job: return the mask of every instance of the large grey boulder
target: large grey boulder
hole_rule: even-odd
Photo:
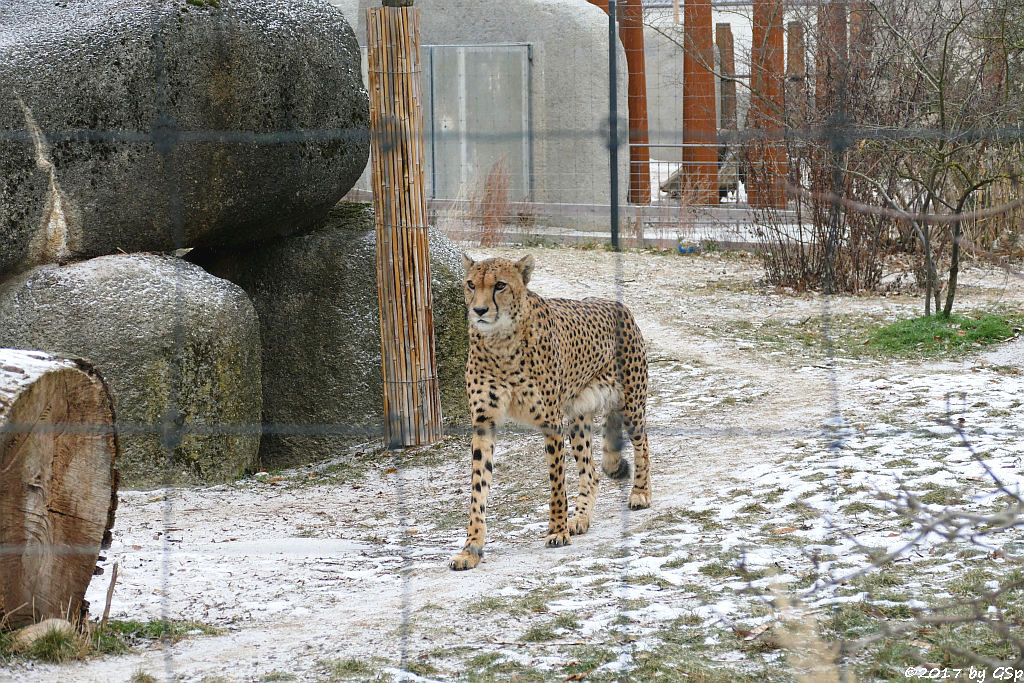
[[[147,488],[165,485],[221,482],[238,476],[254,463],[258,450],[261,409],[259,329],[253,305],[240,288],[178,258],[148,255],[122,255],[102,257],[66,266],[45,265],[17,275],[0,284],[0,347],[30,348],[88,358],[102,370],[114,394],[123,451],[119,466],[125,486]],[[184,438],[174,428],[175,424],[185,426]]]
[[[341,455],[354,439],[378,439],[382,431],[381,355],[372,210],[365,204],[342,202],[316,232],[284,239],[250,250],[197,251],[191,256],[214,274],[239,284],[252,298],[260,319],[264,361],[263,372],[264,419],[268,430],[261,443],[260,460],[264,467],[283,467]],[[460,249],[440,232],[429,231],[435,340],[443,414],[447,418],[461,417],[466,411],[464,376],[468,340],[462,283],[463,269]]]
[[[358,178],[368,159],[368,99],[360,77],[360,52],[351,28],[338,10],[322,0],[99,0],[64,2],[49,0],[4,0],[0,12],[0,274],[31,265],[113,253],[171,249],[196,245],[242,244],[307,229],[317,223]]]

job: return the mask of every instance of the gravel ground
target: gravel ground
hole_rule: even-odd
[[[677,679],[689,676],[786,680],[810,664],[781,646],[786,609],[765,599],[775,591],[788,590],[794,607],[811,616],[866,597],[855,577],[870,565],[870,556],[915,543],[894,568],[904,599],[929,604],[948,594],[947,575],[982,569],[998,580],[1007,560],[999,555],[976,567],[962,552],[968,546],[926,534],[919,538],[897,513],[898,495],[947,491],[966,507],[985,512],[1000,504],[982,462],[1013,487],[1024,477],[1019,407],[1024,396],[1024,340],[942,361],[887,360],[831,348],[828,332],[855,338],[863,324],[920,314],[917,296],[822,297],[762,287],[760,262],[743,255],[713,253],[690,257],[643,253],[612,254],[601,250],[503,248],[488,253],[536,256],[533,290],[546,296],[620,298],[631,307],[648,342],[651,365],[650,417],[654,502],[649,510],[630,512],[624,504],[629,485],[603,479],[592,530],[563,549],[545,549],[547,493],[540,436],[508,429],[499,433],[486,558],[476,571],[451,573],[445,560],[462,545],[469,495],[468,439],[458,434],[431,448],[391,456],[370,443],[354,448],[350,458],[204,489],[122,493],[113,545],[104,564],[121,567],[110,614],[113,619],[188,619],[219,628],[220,636],[193,636],[172,645],[63,666],[17,664],[0,671],[0,681],[120,681],[142,671],[166,680],[578,680]],[[961,277],[960,311],[1022,306],[1024,283],[997,272],[968,268]],[[93,581],[87,596],[97,613],[104,603],[109,572]],[[993,541],[1003,548],[1022,541],[1012,529]],[[809,653],[822,644],[813,638],[801,647]]]

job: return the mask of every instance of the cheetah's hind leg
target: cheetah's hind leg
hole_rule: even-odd
[[[593,412],[574,417],[570,427],[570,448],[576,460],[579,474],[579,493],[576,506],[576,512],[569,518],[568,527],[571,535],[584,534],[589,528],[598,487],[598,483],[592,458],[592,438]]]
[[[634,478],[634,484],[629,497],[629,507],[634,510],[650,507],[651,501],[650,465],[648,440],[646,429],[646,420],[642,411],[635,414],[626,416],[625,425],[633,444],[635,473]]]
[[[624,444],[622,414],[617,410],[609,410],[605,417],[604,424],[604,431],[602,469],[606,475],[614,479],[624,479],[630,476],[630,467],[628,462],[620,456]]]

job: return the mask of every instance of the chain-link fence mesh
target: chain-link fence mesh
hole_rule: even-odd
[[[347,127],[199,127],[172,115],[186,89],[172,25],[188,12],[212,14],[225,70],[204,87],[224,99],[239,74],[241,27],[215,18],[240,1],[152,3],[152,118],[138,129],[77,119],[51,130],[38,116],[53,95],[12,76],[3,93],[17,108],[0,140],[7,155],[28,155],[44,175],[50,228],[37,270],[10,268],[0,289],[0,315],[14,317],[0,343],[80,356],[90,340],[159,338],[158,349],[129,356],[147,392],[114,388],[129,477],[101,568],[119,567],[111,599],[102,575],[88,589],[92,618],[107,599],[111,624],[85,628],[89,652],[114,656],[60,667],[37,663],[3,638],[3,676],[40,680],[375,680],[867,680],[933,676],[1010,680],[1024,676],[1020,516],[1022,355],[1019,339],[986,350],[973,336],[988,316],[1018,336],[1024,287],[1020,271],[1021,57],[1024,15],[1010,2],[707,3],[677,11],[672,2],[422,5],[423,138],[438,376],[447,437],[432,447],[390,451],[382,441],[380,347],[371,222],[369,169],[326,166],[349,177],[347,201],[328,211],[304,174],[324,159],[360,153],[371,137],[364,118]],[[650,368],[651,509],[630,510],[628,486],[602,477],[591,530],[562,549],[544,549],[548,504],[541,436],[509,425],[498,431],[486,559],[470,573],[451,572],[447,558],[461,547],[469,506],[472,427],[461,376],[467,351],[461,251],[475,258],[535,256],[532,289],[546,297],[601,297],[627,304],[645,336]],[[143,182],[166,219],[163,243],[136,249],[129,234],[116,235],[108,252],[59,233],[110,198],[62,190],[62,171],[82,155],[115,154],[130,169],[140,155],[165,172]],[[254,228],[252,241],[199,237],[196,204],[226,205],[234,182],[287,230]],[[944,310],[932,339],[906,351],[876,351],[875,327]],[[0,46],[16,55],[50,52],[30,41],[31,24],[11,21]],[[268,183],[223,174],[244,149],[267,168]],[[258,64],[297,84],[322,72],[267,60]],[[62,287],[76,300],[121,298],[126,309],[43,301]],[[365,3],[341,3],[360,45],[366,45]],[[286,162],[298,180],[285,189],[272,154],[295,149],[302,162]],[[182,179],[185,161],[210,152],[212,171]],[[152,331],[136,328],[138,300],[162,314]],[[629,22],[644,36],[643,60],[623,47]],[[299,30],[283,18],[268,29],[286,44]],[[323,85],[309,89],[325,102],[350,97]],[[4,424],[4,437],[32,432],[36,425]],[[348,62],[366,78],[366,48]],[[3,188],[9,207],[20,192],[9,176]],[[636,81],[645,77],[643,118],[638,113]],[[56,324],[48,307],[67,310],[68,328]],[[100,7],[81,16],[104,23]]]

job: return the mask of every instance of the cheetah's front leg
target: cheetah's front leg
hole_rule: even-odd
[[[558,428],[550,427],[544,427],[546,457],[549,469],[549,477],[551,486],[550,505],[549,533],[546,539],[546,546],[555,547],[571,544],[567,520],[567,496],[565,484],[564,451],[564,441],[561,431],[559,421]]]
[[[475,568],[482,558],[486,529],[485,515],[487,499],[493,472],[493,458],[496,429],[495,415],[484,408],[478,408],[473,411],[474,415],[474,435],[472,439],[472,477],[471,508],[466,541],[463,550],[451,558],[449,565],[452,570],[463,570]]]

